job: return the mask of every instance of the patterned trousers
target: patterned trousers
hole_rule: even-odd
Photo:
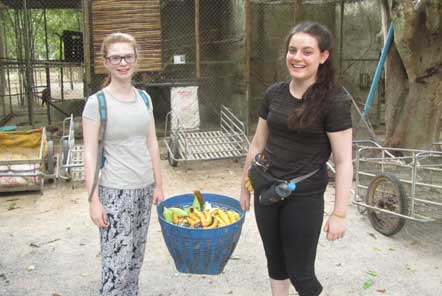
[[[127,190],[117,189],[99,186],[99,196],[107,215],[109,226],[108,228],[100,228],[102,270],[100,295],[105,296],[134,296],[138,295],[138,289],[139,275],[144,259],[145,246],[150,218],[152,202],[153,185],[141,189]]]

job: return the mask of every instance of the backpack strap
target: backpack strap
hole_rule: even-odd
[[[137,90],[139,94],[142,98],[145,104],[148,111],[149,111],[150,107],[150,96],[144,91],[140,89],[137,89]]]
[[[102,90],[96,93],[98,101],[100,121],[100,125],[98,141],[98,154],[97,159],[92,188],[88,198],[89,202],[90,202],[97,186],[98,181],[98,177],[100,169],[104,166],[104,138],[107,120],[107,108],[105,96]]]

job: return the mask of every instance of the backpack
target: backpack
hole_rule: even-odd
[[[103,168],[105,160],[104,153],[104,138],[107,122],[107,108],[105,96],[103,90],[99,90],[96,94],[98,101],[99,112],[100,118],[100,125],[98,143],[98,154],[97,163],[94,176],[93,185],[92,189],[89,195],[89,201],[91,201],[92,197],[97,185],[98,179],[99,170]],[[150,98],[147,93],[140,89],[136,89],[139,94],[143,100],[148,111],[149,111],[150,107]]]

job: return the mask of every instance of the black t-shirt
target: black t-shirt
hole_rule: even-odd
[[[289,91],[289,85],[286,81],[272,85],[267,90],[258,115],[267,121],[269,129],[269,136],[264,151],[271,163],[271,172],[275,177],[288,180],[307,174],[319,168],[317,173],[297,185],[296,194],[324,191],[328,181],[326,165],[331,153],[331,146],[326,132],[337,132],[352,128],[351,111],[351,100],[348,94],[343,90],[328,99],[320,115],[315,115],[316,119],[310,127],[292,129],[288,128],[288,117],[294,108],[300,108],[305,102],[301,99],[294,98]]]

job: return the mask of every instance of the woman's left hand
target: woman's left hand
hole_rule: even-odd
[[[153,199],[152,201],[154,205],[156,205],[162,201],[164,200],[164,196],[162,188],[156,187],[153,192]]]
[[[334,241],[338,239],[343,238],[345,233],[346,227],[346,220],[345,218],[336,216],[332,214],[333,215],[330,215],[324,227],[324,232],[326,232],[326,236],[327,240],[332,241]]]

